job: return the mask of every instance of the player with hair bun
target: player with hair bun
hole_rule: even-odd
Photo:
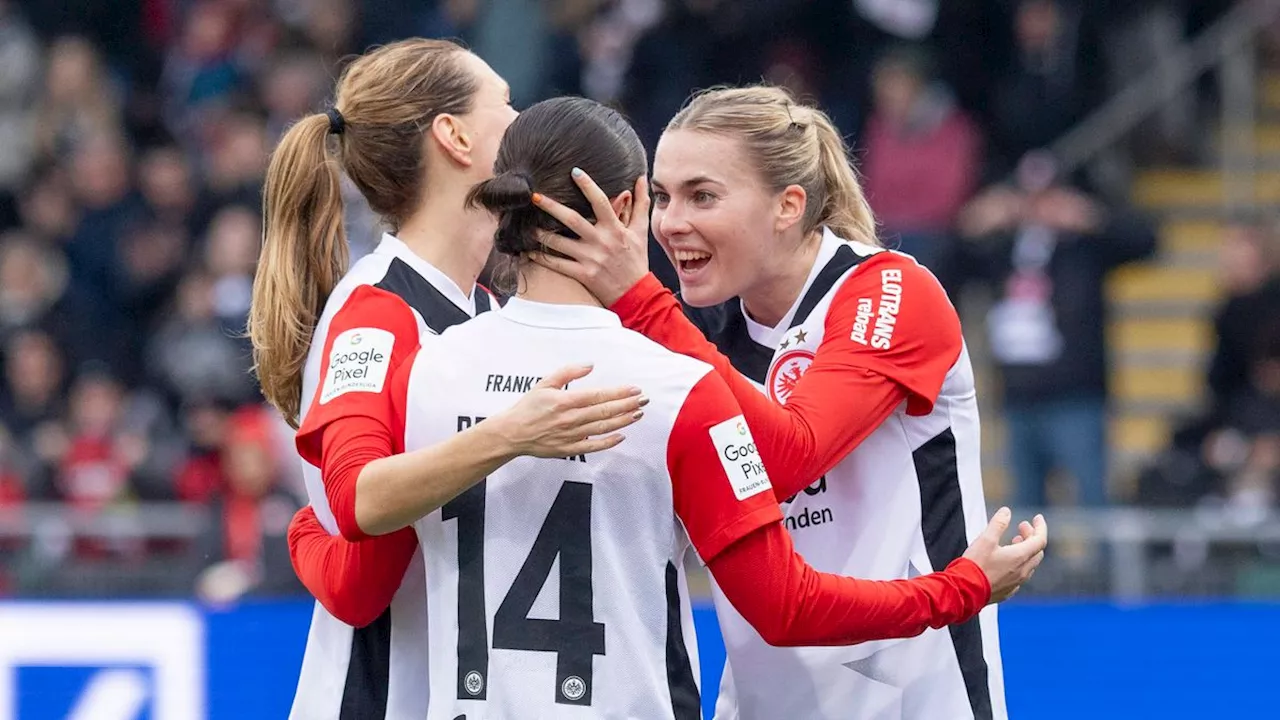
[[[375,537],[388,530],[368,520],[369,481],[440,488],[473,481],[517,455],[562,455],[594,452],[616,444],[640,403],[634,387],[570,392],[558,387],[589,372],[586,368],[557,369],[504,413],[439,445],[402,454],[400,420],[391,413],[389,379],[421,339],[488,309],[494,301],[474,283],[492,247],[492,222],[486,213],[464,207],[466,189],[489,176],[502,132],[515,116],[506,83],[482,60],[450,41],[411,39],[375,49],[348,65],[337,84],[332,108],[302,118],[288,130],[273,153],[264,187],[264,237],[248,323],[263,394],[298,431],[309,502],[290,527],[290,550],[300,578],[317,599],[291,718],[302,720],[377,720],[425,715],[426,608],[419,573],[407,573],[418,547],[412,530]],[[346,175],[391,229],[376,249],[349,268],[338,171]]]
[[[870,581],[817,572],[796,553],[747,421],[723,378],[709,364],[671,352],[627,329],[578,281],[534,264],[526,256],[578,233],[534,206],[552,198],[575,213],[642,228],[646,221],[645,152],[633,130],[617,112],[586,98],[555,98],[531,106],[509,126],[496,157],[495,176],[472,189],[469,201],[496,214],[495,248],[506,257],[510,299],[504,307],[424,340],[388,382],[396,416],[404,418],[404,449],[436,446],[487,423],[511,406],[521,389],[558,366],[588,361],[596,369],[575,388],[633,382],[645,388],[648,403],[624,444],[592,455],[514,459],[456,494],[370,477],[368,520],[382,528],[413,523],[423,550],[429,614],[429,719],[543,717],[680,719],[701,718],[695,645],[683,568],[689,550],[705,563],[734,612],[770,645],[844,645],[917,635],[927,628],[968,621],[987,603],[1011,595],[1042,557],[1043,538],[1024,525],[1022,543],[999,548],[999,520],[964,554],[936,572],[910,579]],[[600,183],[585,194],[569,178],[586,170]]]

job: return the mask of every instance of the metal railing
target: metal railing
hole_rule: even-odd
[[[1196,38],[1183,44],[1180,49],[1155,63],[1147,73],[1115,95],[1050,146],[1064,174],[1078,170],[1118,144],[1140,124],[1185,93],[1205,73],[1217,67],[1221,92],[1222,135],[1221,160],[1225,198],[1228,209],[1249,206],[1254,200],[1256,166],[1254,134],[1256,107],[1257,70],[1256,66],[1258,34],[1269,24],[1280,18],[1280,0],[1240,0],[1223,18]]]
[[[1050,558],[1024,594],[1028,596],[1107,597],[1124,602],[1141,601],[1155,596],[1184,594],[1184,588],[1194,587],[1194,594],[1228,596],[1239,594],[1232,586],[1232,576],[1253,571],[1238,557],[1242,549],[1276,552],[1263,566],[1271,568],[1276,580],[1265,593],[1280,598],[1280,514],[1274,512],[1250,517],[1220,507],[1183,510],[1160,510],[1139,508],[1055,509],[1045,511],[1051,534]],[[0,561],[38,568],[18,591],[38,595],[52,588],[75,587],[78,591],[108,595],[122,592],[174,592],[174,586],[158,581],[156,576],[189,577],[210,561],[196,553],[176,551],[140,564],[138,556],[103,557],[77,563],[71,549],[75,540],[179,542],[195,540],[210,527],[209,508],[175,503],[139,504],[90,514],[56,503],[36,503],[21,509],[0,510]],[[111,582],[66,583],[59,573],[109,576]],[[699,595],[707,590],[696,563],[690,566],[692,587]],[[1035,511],[1017,508],[1016,517],[1031,517]],[[129,583],[135,573],[137,588]],[[1212,574],[1213,583],[1203,577]]]

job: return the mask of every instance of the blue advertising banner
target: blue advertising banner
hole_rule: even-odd
[[[310,615],[310,602],[249,603],[229,610],[214,610],[187,603],[0,603],[0,720],[279,720],[288,716]],[[1044,720],[1091,718],[1165,718],[1277,717],[1273,689],[1280,666],[1280,604],[1191,604],[1120,607],[1111,605],[1019,603],[1001,609],[1001,634],[1010,717]],[[723,660],[723,651],[711,609],[701,606],[696,613],[708,717]]]

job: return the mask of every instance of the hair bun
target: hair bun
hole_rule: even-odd
[[[507,171],[477,185],[471,192],[471,201],[495,214],[500,214],[532,206],[532,194],[531,179],[525,172]]]

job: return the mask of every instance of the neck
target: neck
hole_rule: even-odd
[[[579,282],[567,276],[558,273],[531,262],[521,261],[518,271],[519,275],[517,297],[526,300],[550,304],[573,305],[582,305],[603,307],[602,303]]]
[[[464,182],[442,181],[435,184],[423,203],[401,225],[396,235],[414,253],[449,277],[465,294],[470,295],[477,279],[488,259],[497,222],[490,214],[480,209],[470,208],[462,210],[470,183]]]
[[[746,311],[757,323],[774,328],[783,318],[797,300],[816,260],[821,244],[821,230],[804,239],[803,244],[773,270],[765,274],[751,287],[742,293],[741,297]]]

